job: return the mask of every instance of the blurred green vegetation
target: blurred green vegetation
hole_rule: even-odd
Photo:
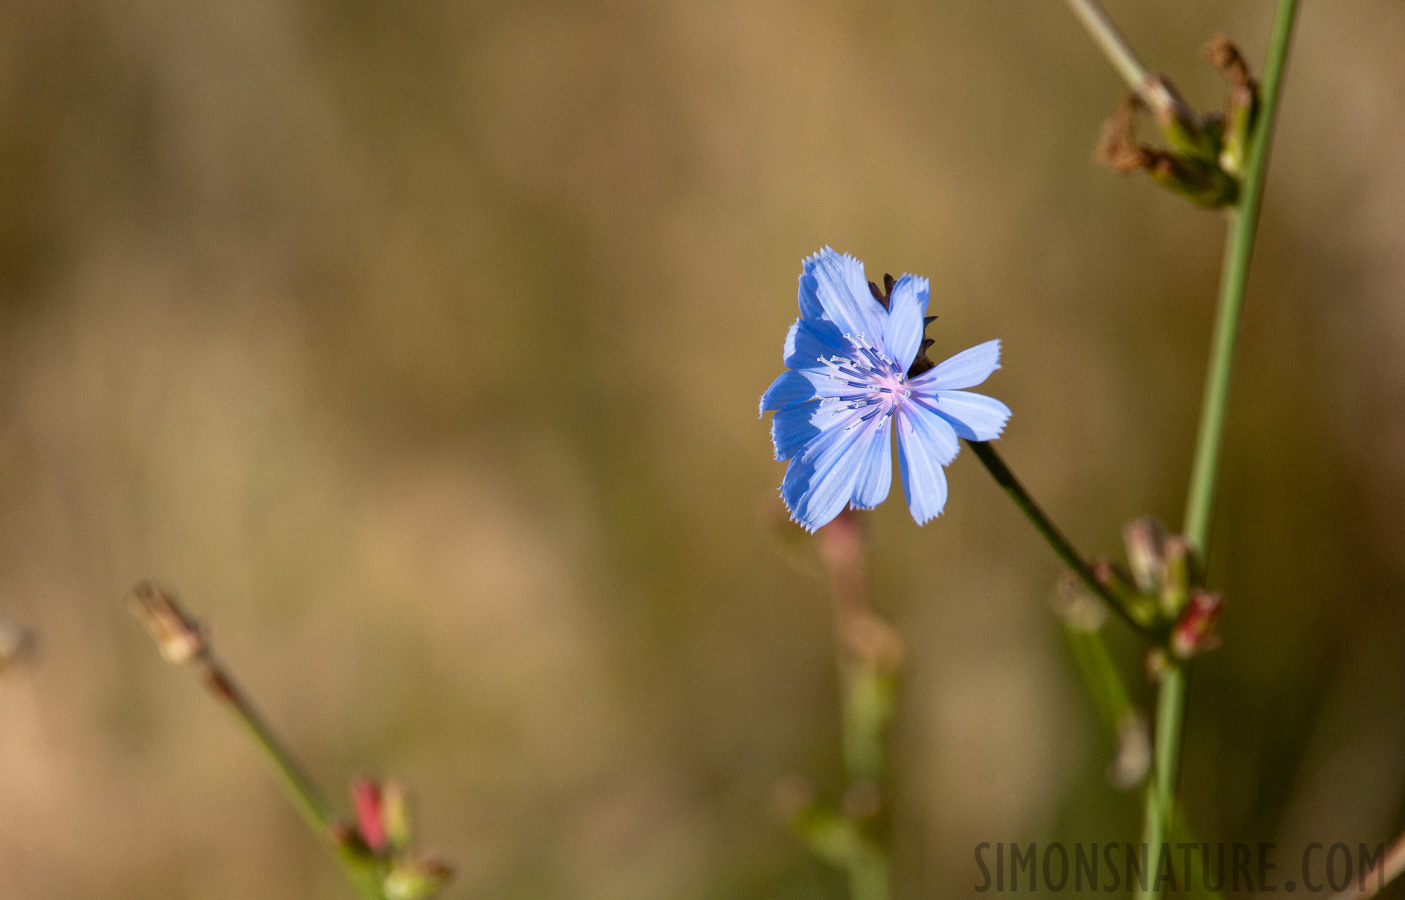
[[[189,681],[163,667],[119,600],[139,576],[164,578],[212,628],[220,651],[330,792],[361,771],[395,775],[417,788],[426,842],[459,864],[451,897],[712,898],[842,897],[842,880],[796,847],[769,808],[775,782],[797,770],[832,788],[842,780],[832,639],[823,584],[790,568],[769,537],[780,477],[755,400],[778,371],[801,259],[827,242],[867,260],[871,275],[915,271],[932,279],[934,356],[1001,336],[1005,367],[988,386],[1015,411],[1000,451],[1086,553],[1115,554],[1123,521],[1150,512],[1178,524],[1204,367],[1224,223],[1138,178],[1119,179],[1090,162],[1098,127],[1121,95],[1119,81],[1060,3],[446,2],[14,0],[0,45],[0,610],[38,630],[39,655],[0,678],[0,889],[4,898],[342,898],[346,890],[235,731]],[[1197,665],[1191,687],[1183,797],[1202,840],[1381,841],[1405,824],[1405,544],[1405,304],[1405,205],[1404,6],[1393,0],[1342,0],[1305,6],[1288,78],[1233,401],[1211,583],[1225,591],[1224,648]],[[1118,840],[1136,835],[1140,802],[1104,780],[1111,751],[1049,608],[1056,562],[968,454],[954,464],[948,513],[919,530],[896,501],[870,515],[877,602],[903,633],[909,660],[894,744],[898,896],[969,893],[977,841]],[[1143,57],[1201,107],[1218,106],[1221,87],[1198,47],[1223,31],[1261,60],[1271,3],[1121,3],[1108,4]],[[1135,641],[1114,647],[1146,703]]]

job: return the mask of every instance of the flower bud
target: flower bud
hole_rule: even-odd
[[[1191,594],[1187,605],[1171,634],[1170,647],[1173,654],[1183,660],[1219,646],[1220,639],[1216,629],[1223,603],[1221,595],[1196,588]]]
[[[1205,164],[1195,159],[1153,151],[1153,156],[1148,172],[1158,183],[1185,196],[1197,204],[1212,208],[1232,205],[1238,198],[1238,182],[1215,164]]]
[[[1139,103],[1136,95],[1128,95],[1120,101],[1113,114],[1103,125],[1094,153],[1095,160],[1109,166],[1120,174],[1128,174],[1148,168],[1152,160],[1150,150],[1139,145],[1135,138],[1135,116]]]
[[[351,791],[358,832],[368,848],[377,855],[383,855],[389,848],[390,844],[382,816],[382,797],[380,785],[368,778],[358,778],[353,781]]]
[[[392,781],[384,784],[381,789],[381,820],[392,852],[397,852],[409,845],[411,834],[410,817],[408,793],[401,783]]]
[[[1229,88],[1223,131],[1222,146],[1218,159],[1220,167],[1232,175],[1240,175],[1245,166],[1258,110],[1258,83],[1251,77],[1247,63],[1237,47],[1221,34],[1210,40],[1205,49],[1206,57],[1224,78]]]
[[[1140,592],[1124,569],[1106,560],[1098,560],[1093,563],[1094,578],[1121,601],[1129,616],[1140,625],[1151,626],[1155,621],[1157,615],[1156,604],[1152,598]]]
[[[164,659],[173,664],[185,663],[207,651],[208,643],[200,625],[184,611],[169,593],[151,581],[147,580],[139,583],[131,590],[131,604],[133,611],[154,639]]]
[[[1151,110],[1162,133],[1173,148],[1181,154],[1205,163],[1214,164],[1219,151],[1213,139],[1204,129],[1199,118],[1180,96],[1172,83],[1163,75],[1148,76],[1142,93],[1146,104]]]
[[[1191,578],[1189,545],[1182,535],[1173,535],[1166,538],[1163,544],[1159,580],[1159,593],[1162,611],[1169,617],[1178,616],[1186,605]]]
[[[438,895],[452,877],[452,870],[440,860],[430,857],[421,857],[414,859],[396,862],[383,880],[382,888],[388,900],[427,900]]]
[[[1138,590],[1143,593],[1155,593],[1159,587],[1166,536],[1164,526],[1155,518],[1149,516],[1133,520],[1124,526],[1123,535],[1130,569]]]

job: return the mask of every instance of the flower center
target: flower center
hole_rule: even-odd
[[[851,410],[864,410],[861,421],[867,421],[877,415],[890,416],[911,394],[906,375],[882,350],[868,345],[866,341],[854,341],[858,353],[847,359],[834,358],[830,361],[839,377],[847,382],[854,392],[840,398]]]

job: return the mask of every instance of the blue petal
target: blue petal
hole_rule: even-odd
[[[916,404],[905,404],[898,412],[898,445],[904,491],[912,516],[920,526],[941,513],[947,498],[947,484],[942,467],[952,461],[961,448],[952,426],[932,411]]]
[[[818,395],[812,382],[796,371],[786,371],[777,378],[762,396],[760,403],[760,415],[769,410],[777,410],[813,399]]]
[[[811,423],[811,417],[821,404],[815,402],[789,406],[777,411],[772,421],[772,437],[776,460],[786,460],[796,455],[812,440],[819,435],[820,430]]]
[[[845,404],[819,401],[808,401],[781,408],[775,414],[772,424],[772,438],[777,460],[786,460],[804,451],[809,453],[809,445],[823,434],[837,427],[839,423],[854,415],[854,411]]]
[[[911,387],[929,394],[942,390],[964,389],[978,385],[985,381],[999,366],[1000,342],[997,338],[968,349],[949,358],[910,382]]]
[[[868,287],[862,263],[847,254],[840,254],[827,247],[805,261],[800,281],[798,296],[802,316],[818,329],[823,327],[815,320],[824,320],[834,325],[840,335],[862,336],[871,344],[876,344],[884,333],[887,313]]]
[[[828,523],[849,503],[865,455],[864,450],[873,429],[871,423],[858,423],[858,414],[847,409],[847,417],[819,435],[805,450],[801,456],[791,460],[782,483],[781,495],[794,519],[811,532]]]
[[[997,438],[1011,414],[1009,408],[1000,401],[984,395],[958,390],[936,392],[934,401],[923,398],[924,402],[931,403],[937,412],[950,422],[960,436],[969,440],[986,441]]]
[[[924,331],[923,319],[926,314],[929,302],[929,284],[927,279],[918,276],[904,275],[895,284],[891,294],[889,315],[883,337],[884,343],[888,356],[899,364],[900,370],[905,371],[912,365],[920,347]]]
[[[889,494],[892,477],[892,443],[890,431],[891,416],[884,416],[880,425],[875,428],[866,448],[851,500],[853,506],[860,509],[872,509],[884,501]]]
[[[837,355],[848,356],[854,351],[833,326],[822,319],[812,323],[802,318],[796,320],[787,334],[784,346],[784,365],[792,369],[812,368],[819,365],[821,360]]]

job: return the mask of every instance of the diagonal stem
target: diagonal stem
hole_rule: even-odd
[[[1062,561],[1078,578],[1086,588],[1115,611],[1138,632],[1149,633],[1147,627],[1133,617],[1119,597],[1097,579],[1091,567],[1059,529],[1048,517],[1012,472],[992,445],[988,442],[967,440],[967,444],[995,480],[1025,515]]]
[[[131,596],[133,609],[156,641],[163,657],[170,663],[188,665],[195,670],[210,695],[234,717],[264,757],[270,770],[310,830],[334,854],[348,880],[363,900],[384,900],[379,878],[371,865],[356,855],[349,845],[337,840],[335,817],[332,808],[212,650],[205,632],[168,593],[150,582],[142,582],[133,589]]]
[[[1067,0],[1069,6],[1133,92],[1139,96],[1143,95],[1148,75],[1147,71],[1097,0]]]

